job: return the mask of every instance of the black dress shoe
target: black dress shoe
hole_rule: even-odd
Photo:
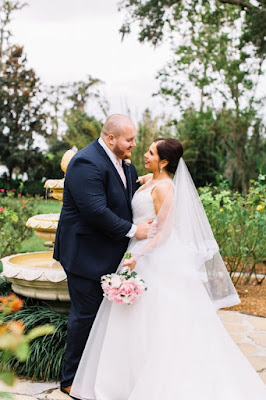
[[[60,385],[60,388],[61,392],[62,392],[66,394],[70,397],[75,400],[79,400],[78,399],[70,395],[70,393],[65,389],[68,389],[61,386],[63,385]]]

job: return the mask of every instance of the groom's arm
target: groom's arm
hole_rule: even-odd
[[[68,187],[78,209],[82,217],[86,220],[89,225],[93,225],[97,229],[114,238],[120,239],[125,237],[132,227],[132,223],[119,217],[107,207],[107,202],[104,182],[103,177],[95,165],[86,160],[78,159],[67,172],[66,181],[65,183]]]

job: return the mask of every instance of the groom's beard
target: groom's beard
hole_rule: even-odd
[[[116,146],[113,148],[113,152],[116,156],[118,158],[123,160],[129,157],[131,157],[131,148],[126,151],[121,150],[118,146]],[[129,152],[130,152],[130,154],[126,154]]]

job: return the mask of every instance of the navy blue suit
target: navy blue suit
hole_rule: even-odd
[[[54,258],[60,262],[67,274],[71,305],[68,322],[67,352],[62,375],[62,387],[71,385],[95,316],[102,300],[102,292],[100,284],[100,277],[105,274],[115,272],[127,248],[129,240],[126,236],[132,225],[131,198],[138,186],[136,182],[137,174],[134,166],[123,163],[123,167],[127,181],[127,190],[125,187],[115,167],[105,151],[96,140],[74,156],[68,166],[64,186],[63,205],[57,231],[54,252]]]

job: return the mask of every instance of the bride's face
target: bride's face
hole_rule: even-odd
[[[160,159],[157,151],[157,147],[155,143],[152,143],[148,151],[144,154],[145,162],[145,168],[153,172],[154,173],[158,172],[160,167]]]

